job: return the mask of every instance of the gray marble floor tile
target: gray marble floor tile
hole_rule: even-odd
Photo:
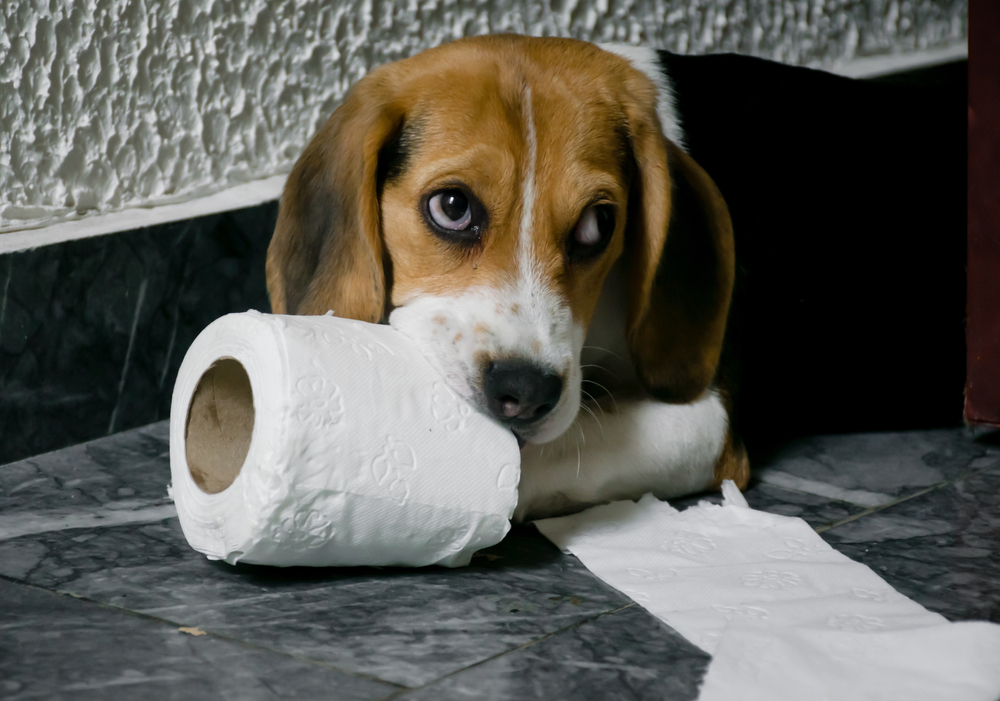
[[[168,421],[163,421],[140,428],[0,466],[0,515],[6,515],[53,510],[80,509],[99,507],[109,508],[165,503],[170,475],[169,460]]]
[[[378,569],[284,569],[211,563],[187,546],[175,518],[159,523],[61,531],[27,536],[0,543],[0,574],[203,629],[405,685],[420,685],[631,601],[593,576],[576,558],[562,554],[531,527],[517,529],[502,543],[478,555],[470,568]]]
[[[0,540],[0,574],[218,632],[245,640],[276,645],[282,650],[406,684],[421,684],[579,621],[626,604],[629,599],[594,578],[575,558],[563,556],[531,527],[516,530],[504,543],[476,558],[474,567],[457,570],[434,569],[414,570],[289,570],[211,563],[188,547],[175,517],[155,522],[67,529],[61,521],[48,524],[55,529]],[[0,468],[0,523],[14,529],[39,514],[88,513],[99,516],[161,503],[170,476],[164,423]]]
[[[630,601],[592,576],[575,557],[563,555],[531,527],[516,528],[503,543],[476,556],[472,567],[460,569],[284,569],[211,563],[188,547],[176,519],[159,517],[169,476],[165,422],[0,468],[0,575],[62,591],[307,660],[408,687],[431,685],[411,695],[421,698],[558,698],[552,690],[569,689],[571,698],[692,698],[704,659],[674,646],[676,635],[643,611],[631,608],[609,615]],[[1000,447],[957,430],[900,434],[821,437],[790,446],[764,465],[745,496],[756,509],[801,517],[814,526],[825,526],[862,513],[868,499],[897,499],[976,469],[975,475],[931,493],[862,516],[825,533],[834,546],[874,568],[907,595],[953,618],[997,618],[999,567],[987,556],[1000,542],[1000,503]],[[705,495],[675,502],[680,509],[695,503]],[[33,518],[39,525],[18,535]]]
[[[0,700],[17,701],[24,699],[122,700],[249,701],[290,698],[359,700],[385,698],[399,688],[378,681],[344,673],[284,655],[204,635],[193,635],[179,631],[177,627],[83,601],[0,580]]]
[[[455,701],[466,699],[484,701],[549,701],[557,699],[572,699],[576,701],[638,701],[642,700],[681,701],[695,699],[710,657],[641,608],[634,606],[586,622],[535,644],[527,646],[454,675],[415,691],[402,694],[400,698],[406,701]]]
[[[744,493],[751,508],[784,516],[799,517],[815,528],[832,524],[864,511],[864,507],[851,503],[788,489],[765,483],[756,482]]]
[[[828,542],[846,555],[869,566],[902,593],[952,620],[980,619],[1000,622],[1000,475],[1000,467],[976,473],[943,487],[839,526],[821,534]]]
[[[1000,446],[975,440],[976,432],[963,428],[917,431],[814,436],[792,442],[753,467],[756,482],[826,497],[866,508],[887,504],[927,487],[958,477],[972,469],[1000,463]]]
[[[35,457],[0,466],[0,542],[28,534],[90,526],[152,522],[174,515],[176,511],[166,494],[169,480],[168,422],[155,424]]]

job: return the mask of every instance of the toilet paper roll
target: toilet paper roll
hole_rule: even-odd
[[[512,433],[471,407],[450,388],[408,339],[389,327],[333,317],[293,317],[248,312],[221,317],[199,334],[181,365],[172,400],[170,435],[172,493],[187,542],[212,559],[284,566],[425,565],[463,566],[475,551],[499,542],[509,529],[520,475],[518,443]]]

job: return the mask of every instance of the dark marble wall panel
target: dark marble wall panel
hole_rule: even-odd
[[[251,309],[270,311],[264,280],[265,254],[277,214],[276,201],[249,208],[131,231],[0,255],[0,464],[167,418],[175,375],[188,346],[206,325],[223,314]]]

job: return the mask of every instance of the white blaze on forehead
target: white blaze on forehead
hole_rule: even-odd
[[[547,275],[540,264],[536,250],[535,210],[537,197],[536,182],[538,150],[538,142],[530,86],[525,86],[522,97],[522,113],[524,125],[525,157],[522,166],[521,218],[518,232],[517,279],[513,290],[508,293],[519,309],[508,322],[520,327],[520,339],[522,346],[533,340],[542,344],[544,351],[526,354],[541,360],[559,346],[565,345],[565,337],[569,335],[572,318],[568,306],[551,286],[551,275]],[[565,369],[565,358],[553,368],[560,372]]]
[[[538,285],[539,277],[533,251],[533,212],[535,200],[535,173],[537,158],[537,138],[533,116],[531,88],[526,85],[523,96],[523,114],[525,125],[525,135],[527,156],[523,175],[521,220],[519,230],[519,249],[518,253],[519,281],[522,287]]]

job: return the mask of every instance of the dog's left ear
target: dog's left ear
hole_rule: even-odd
[[[644,388],[661,401],[683,404],[697,399],[713,382],[722,350],[735,274],[735,258],[732,226],[727,206],[713,181],[685,152],[664,137],[654,110],[655,100],[645,99],[634,105],[629,114],[630,135],[637,168],[630,197],[627,252],[631,282],[627,334],[632,359]]]

